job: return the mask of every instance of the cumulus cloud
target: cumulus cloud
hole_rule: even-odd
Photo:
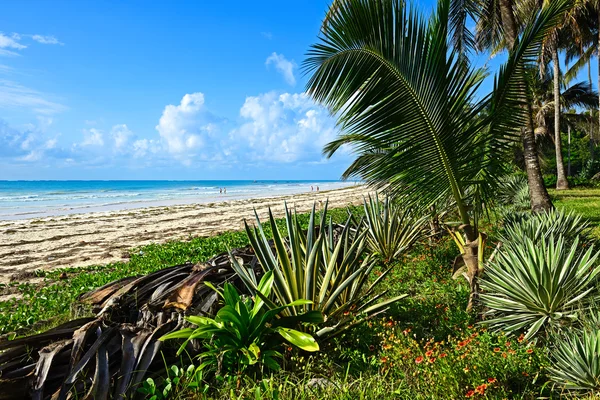
[[[114,146],[117,151],[123,152],[126,147],[129,143],[129,141],[133,136],[132,131],[124,123],[119,125],[114,125],[111,129],[110,134],[114,141]]]
[[[266,60],[265,64],[269,67],[272,63],[275,66],[276,70],[282,74],[286,82],[291,85],[294,86],[296,82],[296,79],[294,75],[294,69],[297,67],[294,61],[287,60],[283,54],[278,54],[274,51]]]
[[[326,109],[316,104],[304,93],[287,93],[279,94],[271,92],[257,96],[248,96],[240,110],[240,114],[246,121],[238,128],[233,130],[230,134],[232,145],[238,148],[238,152],[245,154],[255,161],[288,163],[302,161],[313,162],[322,160],[321,152],[324,145],[335,137],[336,133],[334,120],[329,115]],[[242,147],[247,147],[247,151],[240,151]]]
[[[164,110],[156,128],[161,138],[165,144],[168,152],[175,155],[184,157],[181,161],[185,161],[197,154],[200,149],[205,151],[214,145],[213,141],[215,136],[217,124],[222,121],[206,110],[204,104],[204,94],[199,92],[184,95],[179,105],[167,105]]]
[[[39,160],[46,156],[52,157],[58,155],[61,151],[57,147],[57,138],[53,137],[49,138],[45,132],[52,122],[50,120],[38,119],[39,124],[28,124],[22,128],[11,127],[6,121],[0,119],[0,158],[7,159],[11,159],[26,162],[31,162]]]
[[[103,134],[100,130],[93,128],[89,129],[84,129],[83,132],[84,138],[82,142],[81,141],[81,146],[103,146],[104,144]]]

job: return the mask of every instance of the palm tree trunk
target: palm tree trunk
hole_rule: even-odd
[[[532,212],[536,213],[552,209],[553,205],[545,187],[538,158],[533,128],[532,111],[531,103],[527,101],[527,125],[522,131],[522,139],[525,167],[528,178],[528,182]]]
[[[593,140],[594,136],[593,134],[594,130],[593,125],[593,109],[590,109],[590,118],[589,139],[589,145],[590,157],[593,163],[594,159],[594,144]],[[590,88],[593,84],[592,82],[591,65],[591,60],[592,59],[588,60],[588,79],[590,84]],[[600,98],[599,101],[600,103]]]
[[[531,119],[532,112],[531,105],[531,101],[528,101],[527,107],[528,124],[522,131],[522,139],[526,173],[527,172],[531,206],[533,212],[538,212],[554,208],[544,184],[538,158],[533,126],[533,122]],[[500,0],[500,9],[502,22],[504,29],[505,37],[509,50],[512,50],[517,37],[517,26],[514,14],[513,4],[513,0]]]
[[[557,172],[557,179],[556,190],[564,190],[569,189],[568,181],[566,177],[566,173],[563,159],[560,126],[560,116],[561,112],[560,95],[560,70],[558,50],[558,43],[555,44],[552,49],[552,58],[554,73],[553,79],[554,89],[554,112],[555,148]]]
[[[513,0],[500,0],[500,9],[502,24],[504,29],[504,33],[507,44],[510,51],[513,47],[517,37],[517,27],[514,15],[513,4]]]
[[[598,72],[598,90],[600,90],[600,30],[598,30],[598,39],[597,52]],[[598,111],[599,124],[598,128],[600,129],[600,96],[599,99],[599,107]],[[600,10],[599,8],[598,17],[598,21],[600,24]],[[593,159],[593,151],[592,153],[592,161]],[[591,141],[594,142],[594,140]]]

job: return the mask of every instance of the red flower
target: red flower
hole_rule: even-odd
[[[473,397],[475,393],[474,390],[469,390],[465,395],[465,397]]]
[[[503,351],[502,356],[503,358],[507,358],[507,353],[504,353]]]
[[[511,343],[512,342],[507,341],[505,344],[506,347],[510,347]]]
[[[483,395],[488,386],[487,384],[483,384],[479,386],[475,389],[476,394],[477,393]]]
[[[423,362],[424,358],[421,356],[420,356],[415,359],[415,363],[419,364]]]
[[[383,363],[386,363],[388,361],[387,357],[383,357],[379,360]]]
[[[434,351],[430,350],[426,352],[425,355],[427,357],[431,357],[433,354],[433,352]]]
[[[493,351],[497,353],[501,351],[502,350],[498,347],[494,348]]]
[[[492,384],[497,382],[497,379],[495,378],[488,378],[488,383],[491,383]]]
[[[530,375],[526,372],[522,372],[522,375],[526,377],[527,377]]]
[[[432,357],[428,359],[429,363],[434,363],[436,359],[435,357]]]
[[[533,353],[533,349],[530,348],[525,351],[529,354]]]
[[[443,358],[447,356],[447,354],[445,353],[441,353],[439,356],[439,358]]]
[[[518,339],[517,339],[520,344],[524,339],[524,334],[521,334]]]

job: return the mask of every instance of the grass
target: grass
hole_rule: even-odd
[[[549,191],[553,199],[554,205],[558,208],[563,208],[574,211],[590,221],[593,227],[592,233],[595,237],[600,238],[600,188],[575,188],[567,191],[561,191],[551,190]]]

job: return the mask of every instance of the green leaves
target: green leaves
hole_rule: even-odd
[[[544,331],[550,327],[558,328],[575,320],[579,311],[598,298],[597,286],[600,269],[596,263],[598,255],[591,247],[584,253],[578,252],[578,238],[570,247],[565,244],[565,240],[561,237],[556,240],[552,237],[548,240],[542,238],[537,242],[525,236],[519,243],[513,243],[507,248],[497,254],[496,259],[487,266],[485,275],[481,280],[481,288],[485,291],[481,296],[483,305],[489,309],[485,314],[492,318],[483,322],[495,329],[510,333],[522,330],[526,332],[526,338],[532,338],[540,331]]]
[[[551,353],[552,357],[552,362],[551,366],[548,370],[551,380],[568,390],[585,391],[591,392],[600,390],[600,330],[585,330],[580,333],[568,333],[566,337],[558,339],[558,343]]]
[[[291,344],[306,351],[318,351],[319,347],[312,335],[283,326],[292,323],[296,324],[322,322],[321,312],[296,315],[294,321],[289,321],[284,318],[277,318],[278,314],[288,308],[309,305],[310,301],[299,299],[291,304],[270,308],[266,303],[274,282],[273,272],[267,271],[257,286],[255,301],[240,296],[233,284],[225,283],[222,292],[210,284],[206,284],[223,298],[225,305],[219,310],[214,318],[195,316],[186,317],[186,321],[197,326],[197,328],[185,328],[165,335],[159,340],[185,339],[178,352],[182,353],[190,340],[202,340],[207,349],[199,357],[204,359],[203,368],[210,368],[219,372],[239,372],[249,366],[260,364],[272,369],[278,369],[279,365],[273,358],[280,354],[274,349],[281,345],[281,341],[274,340],[275,333]]]
[[[365,218],[365,223],[367,231],[367,246],[371,252],[377,254],[388,262],[396,258],[406,251],[419,239],[424,236],[423,227],[425,221],[425,217],[417,218],[413,212],[409,209],[403,209],[394,203],[387,195],[382,203],[376,196],[374,197],[369,196],[364,202]]]
[[[383,277],[368,286],[369,276],[375,266],[374,257],[366,252],[368,232],[362,229],[362,222],[355,226],[351,215],[344,226],[333,226],[330,221],[327,225],[327,204],[320,215],[320,225],[317,224],[317,214],[315,205],[310,216],[307,230],[303,231],[297,219],[297,214],[286,207],[286,219],[287,235],[281,233],[271,213],[268,221],[273,233],[272,243],[265,234],[260,219],[256,216],[256,227],[245,225],[248,236],[260,264],[267,274],[272,274],[274,301],[262,295],[252,267],[246,267],[231,257],[232,266],[251,292],[273,308],[278,304],[287,304],[281,310],[282,319],[281,326],[292,321],[297,325],[300,317],[306,321],[324,320],[332,329],[321,328],[316,334],[321,338],[339,333],[355,322],[355,318],[360,321],[370,315],[385,311],[390,305],[405,296],[400,296],[386,302],[375,301],[385,296],[385,292],[375,294],[375,289]]]

